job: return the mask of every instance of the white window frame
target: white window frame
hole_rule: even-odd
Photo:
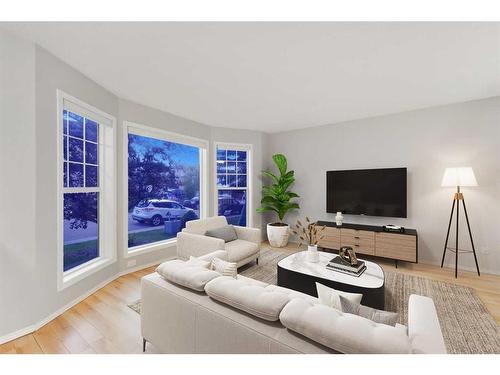
[[[207,176],[208,166],[209,141],[202,139],[164,130],[159,128],[144,125],[129,121],[123,121],[123,178],[122,183],[123,189],[123,205],[124,209],[123,218],[123,242],[124,246],[123,253],[125,258],[129,258],[150,252],[164,249],[175,246],[177,240],[174,238],[143,245],[128,248],[128,135],[129,133],[175,143],[183,144],[199,148],[200,162],[200,218],[206,218],[208,215],[208,180]]]
[[[252,198],[253,200],[253,177],[252,179],[253,171],[253,144],[233,143],[221,142],[215,141],[213,147],[213,169],[214,203],[214,216],[218,216],[218,193],[219,189],[217,179],[217,150],[219,147],[227,150],[246,151],[247,153],[247,193],[246,198],[247,202],[246,213],[246,227],[253,227],[254,222],[253,207]],[[243,190],[240,188],[223,187],[225,188],[219,188],[222,190]]]
[[[60,90],[57,90],[57,209],[57,280],[58,292],[74,284],[117,261],[116,240],[116,127],[116,118]],[[76,113],[99,123],[98,151],[99,157],[99,188],[75,188],[63,187],[63,117],[63,109]],[[99,257],[64,272],[63,268],[64,250],[63,200],[65,192],[70,193],[99,192]]]

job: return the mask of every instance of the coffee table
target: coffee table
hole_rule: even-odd
[[[384,309],[385,298],[384,297],[384,285],[385,279],[383,270],[378,264],[366,260],[360,259],[364,261],[367,268],[362,275],[358,277],[349,275],[325,268],[329,261],[338,255],[319,251],[319,262],[313,263],[307,261],[307,251],[301,251],[288,256],[278,262],[277,277],[277,285],[285,287],[317,297],[316,282],[335,289],[347,292],[363,294],[361,304],[379,309]]]

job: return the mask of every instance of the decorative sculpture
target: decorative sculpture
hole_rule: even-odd
[[[357,266],[358,263],[356,255],[352,247],[346,246],[342,246],[339,251],[339,255],[343,261],[347,263],[352,266]]]

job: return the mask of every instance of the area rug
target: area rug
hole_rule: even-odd
[[[430,297],[434,300],[448,353],[459,354],[500,354],[500,329],[495,321],[476,294],[473,289],[452,284],[395,272],[385,272],[385,308],[389,311],[397,311],[400,315],[400,324],[406,324],[408,313],[408,301],[410,294],[417,294]],[[290,255],[290,251],[280,251],[266,247],[261,250],[261,254],[258,265],[250,264],[239,269],[240,274],[271,284],[277,284],[277,263],[283,258]],[[139,300],[127,306],[140,314],[141,309],[141,301]]]

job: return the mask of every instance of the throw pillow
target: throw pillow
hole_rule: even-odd
[[[185,262],[187,263],[187,264],[195,266],[198,266],[209,269],[211,264],[211,262],[210,261],[206,261],[193,256],[190,256],[189,260]]]
[[[229,276],[235,278],[237,277],[237,263],[227,262],[218,258],[213,258],[212,263],[212,269],[217,272],[223,275],[224,276]]]
[[[359,304],[361,303],[356,303],[347,299],[340,295],[340,300],[342,308],[342,312],[357,315],[371,320],[375,322],[391,326],[395,326],[398,321],[399,315],[398,313],[380,310]]]
[[[205,235],[211,237],[222,239],[226,242],[234,241],[238,238],[235,230],[233,226],[231,225],[226,225],[226,226],[219,228],[217,228],[206,231]]]
[[[333,289],[316,282],[316,286],[319,302],[324,305],[331,307],[340,311],[343,309],[340,302],[340,295],[351,301],[356,303],[360,303],[363,295],[362,294],[352,293],[345,292]]]

